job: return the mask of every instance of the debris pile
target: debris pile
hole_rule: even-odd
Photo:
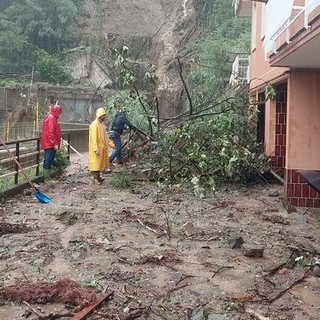
[[[45,282],[41,281],[34,283],[28,283],[11,286],[0,289],[0,299],[12,301],[20,303],[24,301],[31,303],[45,304],[46,303],[62,303],[76,306],[86,301],[90,304],[96,300],[96,293],[91,289],[83,289],[77,282],[67,279],[63,279],[56,282]]]

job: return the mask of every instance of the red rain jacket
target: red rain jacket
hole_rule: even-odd
[[[62,108],[58,105],[54,105],[51,109],[51,111],[47,114],[43,120],[41,138],[41,145],[42,149],[46,149],[53,148],[56,146],[60,147],[61,136],[61,132],[58,120],[59,115],[62,113]]]

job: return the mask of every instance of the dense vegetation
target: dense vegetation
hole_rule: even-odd
[[[203,196],[208,186],[214,191],[220,182],[229,181],[245,183],[259,180],[268,168],[268,158],[264,155],[262,146],[257,143],[255,128],[250,120],[257,116],[255,108],[251,109],[246,90],[246,84],[236,90],[230,87],[228,82],[231,75],[232,64],[238,54],[249,54],[250,42],[250,20],[235,17],[231,0],[208,0],[206,13],[203,20],[203,36],[193,43],[191,49],[197,57],[191,67],[191,71],[187,80],[189,94],[183,111],[178,117],[181,121],[177,128],[162,136],[162,148],[155,150],[154,155],[160,165],[157,167],[158,179],[166,183],[174,183],[189,182],[198,196]]]
[[[0,69],[1,74],[8,73],[31,73],[33,68],[39,80],[55,83],[62,83],[70,81],[70,75],[63,65],[60,60],[60,55],[64,49],[74,45],[79,40],[70,38],[67,32],[78,12],[83,4],[83,0],[57,0],[53,1],[31,0],[3,0],[0,3]]]
[[[256,142],[255,127],[250,125],[250,117],[254,117],[256,113],[249,113],[249,103],[245,90],[235,91],[228,84],[232,68],[232,63],[238,53],[249,53],[250,37],[250,20],[235,17],[231,0],[207,0],[201,21],[200,36],[187,48],[193,58],[191,62],[177,59],[175,66],[180,77],[187,98],[180,114],[170,119],[160,119],[155,88],[157,84],[156,70],[152,64],[143,76],[137,72],[127,57],[130,47],[125,45],[113,51],[115,61],[113,65],[118,75],[117,88],[121,88],[115,96],[105,102],[111,119],[115,111],[115,104],[119,101],[129,109],[131,121],[137,125],[144,132],[158,142],[156,148],[144,158],[152,166],[159,183],[166,185],[188,183],[193,186],[196,194],[202,197],[208,185],[214,191],[219,181],[228,181],[247,182],[257,179],[267,169],[268,160],[263,154],[261,146]],[[0,72],[29,72],[34,69],[38,79],[54,83],[64,83],[69,81],[70,76],[59,59],[65,49],[80,43],[82,39],[72,38],[68,31],[75,18],[80,11],[84,0],[59,0],[53,1],[31,0],[7,0],[0,3]],[[145,81],[148,93],[140,92],[138,81]],[[182,72],[181,65],[188,66],[189,73]]]
[[[152,136],[156,136],[157,147],[142,160],[153,168],[153,173],[160,185],[185,184],[190,185],[198,196],[203,197],[208,188],[215,191],[220,182],[226,181],[246,183],[259,180],[268,168],[268,159],[263,153],[262,146],[257,143],[255,128],[250,121],[257,115],[254,108],[250,108],[244,82],[242,90],[231,88],[228,83],[231,75],[232,63],[238,54],[248,54],[250,43],[250,20],[235,17],[231,0],[208,0],[206,13],[203,19],[202,31],[203,35],[190,45],[189,49],[195,58],[189,63],[190,71],[189,76],[181,70],[182,65],[189,62],[178,58],[175,65],[180,75],[187,98],[180,114],[170,119],[161,119],[157,113],[157,98],[155,93],[149,103],[145,96],[138,91],[136,86],[137,76],[124,55],[118,51],[117,60],[117,65],[122,76],[123,86],[129,89],[118,94],[114,99],[120,98],[131,112],[130,117],[135,124],[140,123],[140,127]],[[147,70],[145,79],[152,84],[156,84],[157,80],[154,73]],[[112,101],[108,100],[106,107],[112,112]]]

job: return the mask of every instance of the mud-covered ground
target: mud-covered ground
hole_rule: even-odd
[[[30,286],[40,280],[54,283],[63,279],[73,280],[84,288],[92,287],[98,295],[107,288],[115,294],[94,314],[87,319],[135,319],[134,315],[143,319],[162,319],[175,320],[186,319],[201,320],[246,319],[271,320],[284,319],[297,320],[320,319],[320,294],[319,281],[309,264],[320,251],[318,239],[319,221],[319,211],[302,209],[289,214],[282,206],[282,186],[265,184],[249,187],[224,187],[216,195],[200,200],[187,190],[175,189],[165,192],[160,190],[153,184],[137,179],[133,188],[126,190],[117,190],[109,184],[116,173],[105,175],[106,179],[102,185],[92,185],[83,160],[77,158],[67,170],[64,178],[50,186],[40,184],[41,191],[54,199],[51,205],[40,204],[32,195],[19,195],[0,204],[0,298],[0,320],[25,319],[38,319],[26,304],[7,301],[4,289],[11,285]],[[51,312],[57,316],[67,312],[66,304],[53,303],[37,304],[32,301],[30,306],[45,318]],[[242,249],[232,249],[229,243],[233,237],[241,237],[247,246],[265,250],[262,258],[245,257]],[[133,169],[128,166],[114,171]]]

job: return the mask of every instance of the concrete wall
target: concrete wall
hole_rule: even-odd
[[[85,129],[79,129],[63,130],[62,128],[62,133],[64,137],[66,134],[70,134],[70,145],[80,153],[84,152],[88,152],[88,150],[89,130],[84,128]],[[71,153],[75,151],[70,150]]]

